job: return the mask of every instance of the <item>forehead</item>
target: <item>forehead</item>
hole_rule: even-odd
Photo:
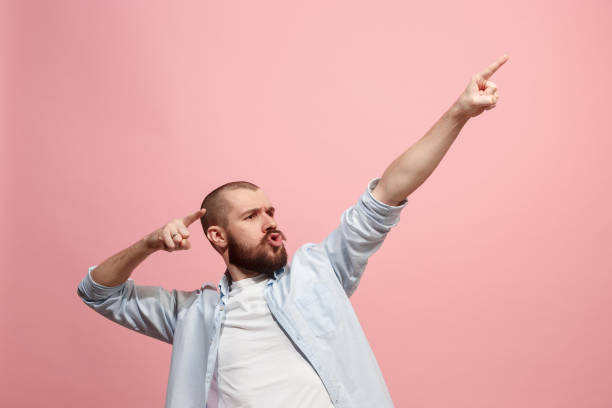
[[[252,190],[242,188],[225,192],[225,197],[230,206],[229,216],[232,218],[236,218],[242,215],[243,212],[256,208],[270,208],[272,205],[269,199],[262,189]]]

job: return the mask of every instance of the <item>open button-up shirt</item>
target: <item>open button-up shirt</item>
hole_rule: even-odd
[[[371,193],[381,178],[375,178],[369,182],[366,190],[355,204],[342,213],[339,225],[320,243],[306,243],[295,252],[290,263],[274,272],[274,277],[266,285],[264,295],[271,313],[301,353],[315,369],[330,396],[335,407],[394,407],[380,369],[350,302],[349,298],[356,289],[370,256],[380,247],[390,229],[399,222],[401,209],[407,204],[407,198],[396,206],[390,206],[377,200]],[[220,334],[228,291],[228,282],[224,274],[217,287],[207,282],[198,289],[189,291],[177,290],[168,291],[162,287],[137,285],[131,277],[119,286],[109,287],[98,284],[91,277],[91,272],[97,265],[92,267],[78,285],[77,294],[92,309],[122,326],[173,345],[165,408],[217,408],[218,390],[214,378]]]

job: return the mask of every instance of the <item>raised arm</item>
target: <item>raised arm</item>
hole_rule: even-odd
[[[396,205],[406,198],[428,178],[446,153],[469,118],[479,115],[485,110],[489,110],[495,107],[499,97],[497,93],[497,85],[489,80],[495,71],[508,60],[508,56],[504,55],[482,71],[472,76],[465,90],[459,97],[425,135],[396,159],[387,167],[373,193],[378,200],[390,205]]]
[[[161,249],[170,252],[177,250],[185,250],[190,248],[188,226],[203,215],[206,210],[202,209],[181,219],[175,219],[118,253],[110,257],[99,265],[90,267],[87,274],[78,285],[77,293],[87,306],[120,325],[165,342],[172,343],[177,314],[180,307],[192,293],[174,290],[170,292],[159,286],[149,286],[135,285],[133,280],[129,278],[134,269],[151,254]]]

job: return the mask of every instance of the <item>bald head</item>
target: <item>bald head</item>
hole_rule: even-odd
[[[232,208],[232,204],[228,199],[226,193],[233,190],[242,189],[246,189],[254,191],[259,190],[258,186],[247,181],[235,181],[223,185],[215,189],[206,196],[203,201],[200,208],[204,208],[207,210],[204,216],[200,219],[204,233],[207,237],[207,232],[209,227],[215,225],[220,227],[226,230],[228,225],[228,216]],[[221,251],[209,240],[212,246],[219,252]]]

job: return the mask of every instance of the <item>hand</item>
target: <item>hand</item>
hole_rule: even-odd
[[[144,239],[147,248],[156,250],[161,249],[170,252],[177,250],[185,250],[190,249],[189,234],[187,227],[194,222],[204,216],[206,209],[200,209],[194,213],[186,216],[181,219],[174,219],[162,227],[148,235]]]
[[[497,91],[497,85],[488,79],[510,58],[505,54],[495,62],[490,65],[480,73],[473,75],[467,87],[455,103],[455,108],[458,115],[467,119],[474,117],[480,114],[485,110],[489,110],[494,108],[499,98]]]

